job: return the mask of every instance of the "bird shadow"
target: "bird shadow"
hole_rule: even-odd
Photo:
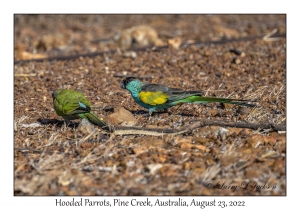
[[[43,125],[54,125],[61,128],[62,127],[65,125],[65,121],[61,120],[53,119],[44,118],[41,118],[37,119],[38,122]],[[80,123],[76,122],[71,122],[66,125],[66,126],[72,128],[76,128],[78,127]]]
[[[161,111],[157,111],[152,113],[151,116],[158,116],[162,114],[175,115],[179,115],[188,117],[192,117],[196,115],[191,114],[189,114],[182,112],[174,112],[167,110],[163,110]],[[148,111],[142,110],[132,111],[128,110],[134,115],[146,116],[150,116]]]
[[[128,110],[134,115],[148,116],[149,116],[149,112],[144,110],[140,110],[134,111]]]
[[[181,113],[173,113],[174,115],[178,115],[186,117],[194,117],[197,115],[193,114]]]
[[[148,116],[150,116],[149,112],[144,110],[138,110],[136,111],[130,111],[133,115]],[[150,115],[153,116],[162,114],[169,113],[168,111],[158,111],[154,112]]]

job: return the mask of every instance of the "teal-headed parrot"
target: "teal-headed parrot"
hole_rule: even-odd
[[[203,91],[186,91],[181,89],[166,87],[168,86],[157,84],[143,83],[138,79],[134,77],[126,77],[120,84],[120,88],[126,89],[130,92],[135,102],[144,108],[148,109],[150,115],[155,111],[168,109],[168,108],[186,103],[205,103],[214,102],[234,104],[249,107],[255,107],[255,104],[249,104],[247,100],[242,100],[226,98],[209,97],[203,96]]]
[[[72,120],[80,118],[88,120],[91,123],[98,126],[103,127],[101,128],[107,127],[106,123],[105,123],[94,115],[91,110],[91,105],[90,103],[85,97],[82,93],[73,90],[65,89],[63,90],[57,90],[52,93],[53,102],[55,111],[56,111],[57,115],[61,116],[66,122],[66,124],[69,124],[70,120]]]

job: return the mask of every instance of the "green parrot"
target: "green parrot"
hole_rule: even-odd
[[[90,103],[85,97],[82,93],[72,90],[64,89],[66,90],[57,90],[52,93],[53,102],[55,111],[56,111],[57,115],[62,116],[68,125],[71,119],[72,120],[80,118],[88,120],[91,123],[98,126],[103,127],[101,128],[107,127],[106,123],[96,117],[91,111],[91,105]]]
[[[134,77],[127,77],[120,83],[120,87],[128,90],[131,94],[136,103],[145,108],[148,109],[150,116],[152,112],[169,108],[173,106],[180,105],[186,103],[205,103],[214,102],[234,104],[243,106],[252,107],[256,106],[253,104],[249,104],[247,100],[242,100],[226,98],[209,97],[203,96],[203,91],[187,91],[179,89],[173,88],[158,84],[144,84],[138,79]]]

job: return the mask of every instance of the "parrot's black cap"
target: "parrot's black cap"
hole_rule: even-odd
[[[120,87],[124,89],[126,89],[127,84],[134,80],[138,79],[134,77],[127,77],[120,83]]]

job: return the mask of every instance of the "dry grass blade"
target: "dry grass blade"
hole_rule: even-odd
[[[217,165],[214,165],[205,170],[203,174],[201,175],[200,180],[202,183],[206,183],[212,180],[221,170],[220,164],[215,164]]]
[[[266,41],[278,41],[282,39],[282,37],[270,37],[273,35],[279,30],[277,29],[275,29],[268,34],[263,37],[263,40]]]
[[[255,122],[265,119],[265,118],[268,114],[263,107],[257,107],[259,108],[252,109],[248,116],[244,119],[247,120],[249,122]]]
[[[52,145],[57,142],[58,137],[60,137],[60,134],[53,132],[55,133],[52,133],[49,139],[47,144],[40,147],[37,148],[48,147]]]
[[[79,145],[80,145],[84,142],[86,141],[98,131],[94,130],[92,132],[81,139],[79,141]]]
[[[30,117],[27,116],[21,116],[19,119],[14,122],[14,130],[17,131],[18,129],[18,128],[22,122],[28,118]]]
[[[14,74],[15,77],[29,77],[36,76],[36,74],[34,73],[30,74]]]

